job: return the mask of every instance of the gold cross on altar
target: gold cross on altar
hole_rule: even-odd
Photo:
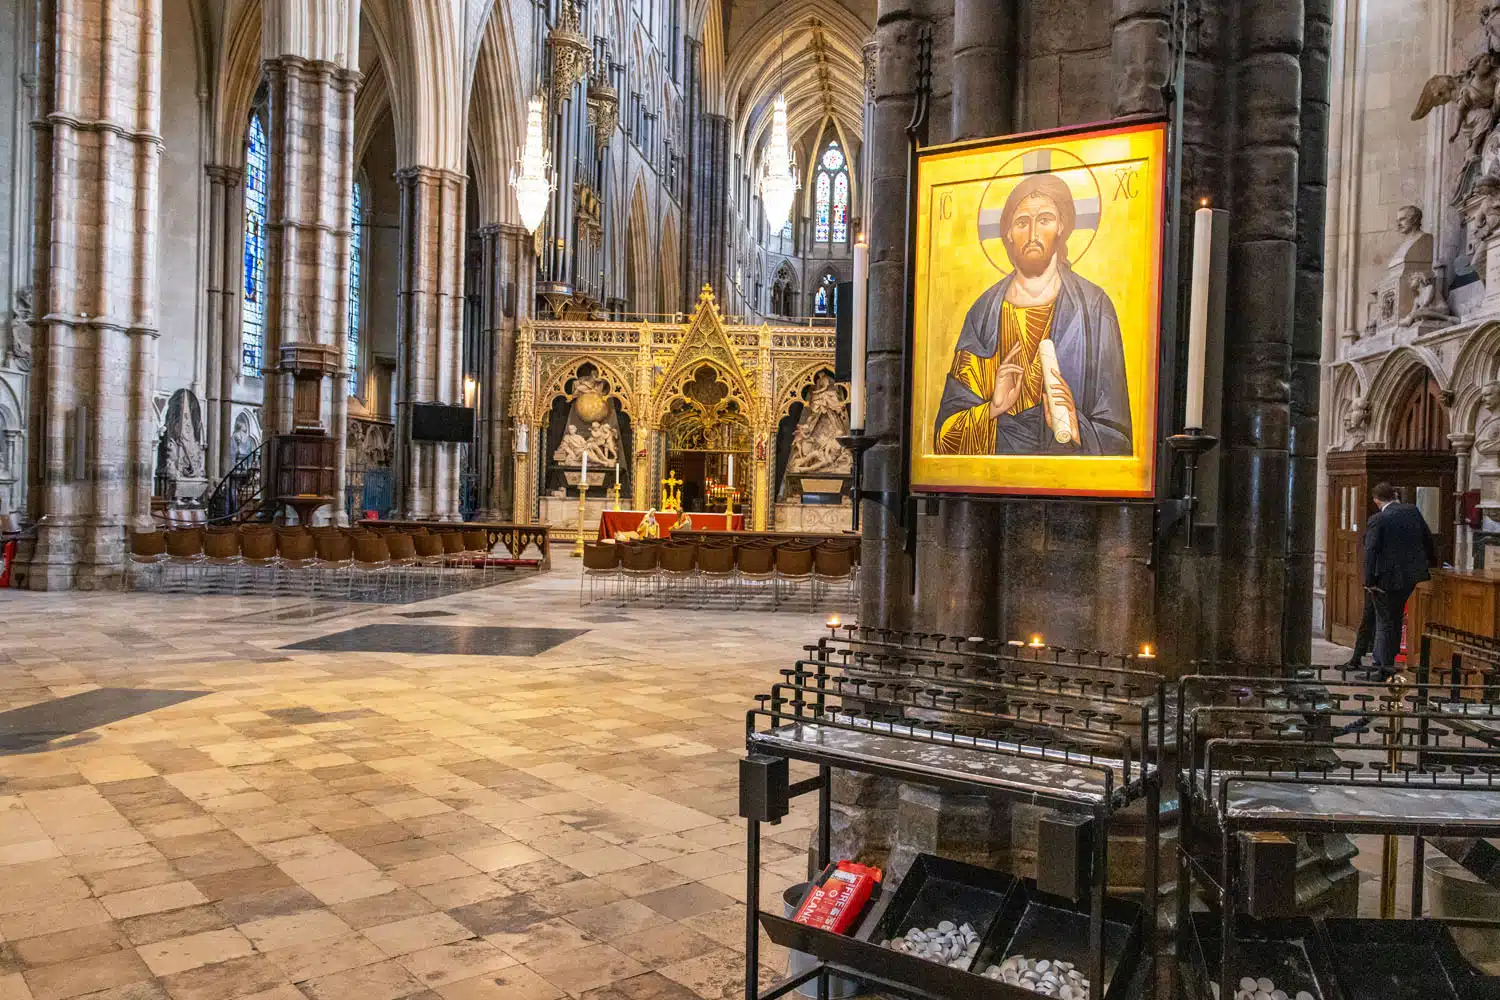
[[[675,470],[669,470],[669,476],[660,482],[664,489],[662,504],[663,510],[681,511],[681,504],[679,488],[684,483],[675,476]]]

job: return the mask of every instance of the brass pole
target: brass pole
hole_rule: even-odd
[[[581,479],[578,491],[577,537],[571,555],[575,557],[582,557],[584,552],[584,540],[586,516],[586,500],[588,485],[586,479]]]

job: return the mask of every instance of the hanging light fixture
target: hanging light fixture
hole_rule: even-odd
[[[779,232],[789,220],[796,192],[800,187],[796,164],[791,155],[784,79],[785,33],[783,28],[780,57],[781,90],[774,102],[771,134],[762,162],[762,171],[759,186],[769,232]]]
[[[763,157],[760,191],[769,231],[778,233],[789,220],[796,193],[800,186],[795,162],[791,156],[788,129],[787,103],[783,95],[777,95],[774,106],[771,136]]]
[[[534,235],[544,221],[556,181],[550,169],[550,157],[546,149],[543,132],[545,115],[543,98],[539,95],[530,99],[528,111],[525,144],[520,151],[517,165],[512,172],[511,179],[523,225]]]

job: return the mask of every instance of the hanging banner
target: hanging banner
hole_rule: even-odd
[[[925,150],[918,158],[910,416],[911,480],[913,492],[1137,498],[1153,496],[1166,156],[1165,124],[1153,123],[990,140]]]

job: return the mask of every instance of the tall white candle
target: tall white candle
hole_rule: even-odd
[[[582,478],[583,482],[587,483],[588,465],[588,452],[583,453],[582,472]]]
[[[1207,206],[1206,202],[1195,212],[1191,294],[1189,317],[1189,339],[1186,384],[1185,427],[1202,429],[1204,424],[1203,405],[1206,347],[1212,256],[1213,210]]]
[[[853,268],[853,297],[850,404],[850,428],[861,431],[865,425],[866,329],[868,261],[868,245],[861,240],[854,245]]]
[[[732,488],[734,484],[734,455],[732,452],[728,457],[728,485]]]

